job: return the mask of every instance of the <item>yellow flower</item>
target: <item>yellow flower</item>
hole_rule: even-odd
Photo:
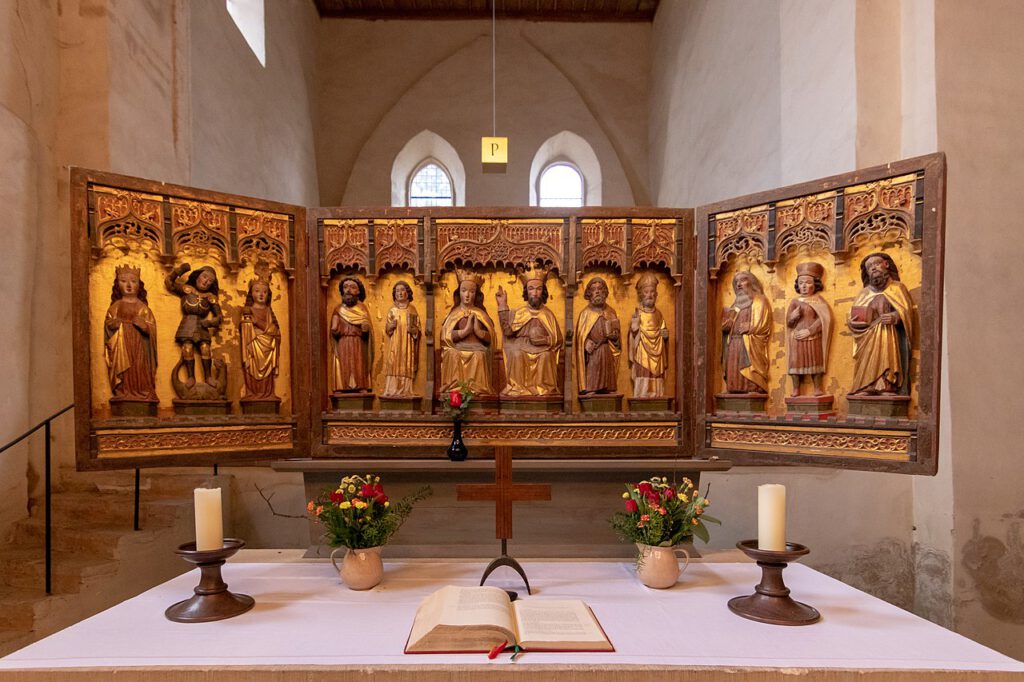
[[[378,476],[374,476],[374,482],[375,484],[380,482],[380,477]]]
[[[339,508],[345,510],[351,508],[352,504],[348,501],[344,501],[339,504]]]
[[[622,494],[622,498],[624,499],[628,499],[630,496],[631,495],[627,492],[623,492]]]
[[[347,489],[347,492],[350,493],[355,493],[356,488],[355,487],[354,485],[349,485]]]
[[[386,501],[383,506],[386,508],[388,508],[390,505],[390,501]]]
[[[710,500],[705,498],[704,502],[704,506],[710,506],[711,503]]]
[[[356,499],[352,504],[358,509],[363,509],[367,507],[368,505],[360,499]]]

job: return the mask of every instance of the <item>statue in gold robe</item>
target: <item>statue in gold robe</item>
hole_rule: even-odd
[[[723,312],[722,332],[723,336],[723,371],[727,393],[767,393],[768,383],[768,345],[772,326],[771,309],[758,279],[749,271],[741,271],[735,275],[732,282],[735,298],[733,305]]]
[[[606,304],[610,289],[601,277],[595,277],[587,283],[584,296],[588,303],[577,318],[576,331],[577,342],[575,352],[578,391],[580,395],[600,393],[615,393],[617,389],[617,371],[621,349],[619,320],[614,310]]]
[[[523,297],[527,304],[513,311],[508,308],[506,292],[500,286],[496,292],[499,320],[505,341],[504,350],[507,383],[501,394],[505,397],[560,395],[557,371],[558,361],[563,341],[556,317],[546,305],[549,296],[546,284],[547,271],[544,267],[536,266],[528,269],[520,277],[523,283]]]
[[[370,316],[364,303],[366,296],[365,289],[361,281],[353,277],[346,277],[338,286],[343,300],[333,315],[330,326],[330,333],[333,341],[332,368],[332,387],[334,391],[346,393],[372,392],[372,385],[370,370],[372,363],[372,350]]]
[[[644,273],[636,284],[638,304],[630,321],[628,340],[628,346],[630,373],[633,385],[633,396],[637,398],[650,398],[663,397],[665,393],[665,380],[668,364],[668,327],[661,312],[656,308],[658,279],[653,273]]]
[[[384,362],[385,385],[381,395],[385,397],[410,397],[415,395],[414,381],[418,366],[420,329],[417,311],[411,305],[413,294],[411,286],[403,281],[398,281],[392,289],[393,306],[389,310],[385,321]]]
[[[864,286],[855,299],[846,323],[854,338],[854,372],[850,395],[908,395],[910,390],[909,369],[913,328],[913,303],[908,290],[900,280],[897,266],[889,255],[881,252],[867,255],[861,262],[861,278]]]
[[[155,373],[157,364],[156,347],[156,319],[148,305],[146,288],[140,277],[140,269],[126,265],[116,267],[111,297],[111,303],[106,314],[104,326],[105,356],[113,399],[120,400],[153,402],[157,400],[155,389]]]
[[[278,373],[281,333],[277,318],[270,305],[270,296],[269,278],[257,274],[250,283],[241,318],[240,330],[243,377],[245,388],[244,400],[275,400],[275,379]]]
[[[492,351],[494,340],[494,325],[484,307],[482,288],[483,279],[480,275],[468,271],[458,270],[457,275],[459,287],[454,296],[453,306],[443,322],[441,330],[441,380],[438,387],[441,392],[447,392],[458,388],[464,383],[477,395],[491,395],[495,393],[492,377]]]
[[[831,309],[819,292],[823,290],[822,278],[824,274],[824,267],[815,261],[797,264],[797,275],[794,287],[798,295],[789,304],[786,317],[788,348],[788,371],[793,383],[791,398],[799,397],[802,377],[810,376],[814,396],[823,396],[822,380],[827,367],[832,321]]]

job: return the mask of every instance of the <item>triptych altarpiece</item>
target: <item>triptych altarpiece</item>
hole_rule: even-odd
[[[72,170],[72,230],[77,460],[81,469],[206,464],[289,458],[428,459],[443,457],[453,429],[441,402],[453,387],[474,393],[463,433],[473,456],[488,456],[495,445],[514,445],[520,456],[564,462],[566,469],[594,460],[719,458],[741,464],[798,464],[922,474],[936,472],[945,158],[938,153],[692,209],[640,208],[308,208],[81,169]]]

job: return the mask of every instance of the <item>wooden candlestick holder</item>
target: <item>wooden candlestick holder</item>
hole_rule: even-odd
[[[805,546],[794,543],[786,543],[786,551],[759,550],[757,540],[746,540],[737,543],[737,547],[756,562],[762,569],[761,581],[755,588],[755,594],[733,598],[728,603],[729,610],[738,615],[759,622],[780,625],[807,625],[817,622],[820,618],[819,612],[812,607],[794,600],[790,596],[790,591],[783,582],[782,573],[787,564],[809,553],[809,549]]]
[[[245,613],[254,606],[255,601],[251,596],[229,592],[221,574],[221,567],[229,557],[246,545],[241,539],[225,538],[223,547],[212,550],[197,551],[195,542],[182,544],[175,552],[186,561],[196,565],[201,569],[201,579],[192,597],[168,607],[165,612],[165,617],[171,621],[186,623],[208,622],[226,619]]]

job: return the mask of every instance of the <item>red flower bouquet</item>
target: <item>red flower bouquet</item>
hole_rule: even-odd
[[[706,522],[720,524],[720,521],[706,514],[705,510],[710,504],[710,500],[700,494],[687,477],[677,486],[670,485],[665,477],[652,477],[637,484],[627,484],[623,495],[624,511],[615,512],[610,521],[612,527],[623,541],[653,546],[671,547],[692,536],[696,536],[706,543],[710,538]]]
[[[325,531],[324,536],[330,546],[362,549],[384,545],[401,526],[412,510],[414,504],[428,497],[433,492],[426,486],[393,505],[386,494],[378,476],[368,474],[364,476],[354,475],[342,478],[339,487],[325,489],[317,498],[308,503],[307,510],[317,522],[323,525]]]

